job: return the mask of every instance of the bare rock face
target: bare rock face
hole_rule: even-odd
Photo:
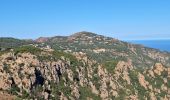
[[[150,83],[146,81],[144,76],[143,75],[139,73],[138,75],[138,79],[141,86],[143,86],[146,90],[147,88],[147,87],[149,84]]]
[[[73,95],[78,99],[80,96],[78,88],[78,86],[76,85],[72,86],[71,85],[72,90],[71,94]]]
[[[46,42],[46,40],[47,42],[49,38],[45,37],[41,37],[37,39],[36,38],[35,42],[42,43]]]
[[[0,92],[0,100],[16,100],[17,97],[9,94],[5,92]]]
[[[3,90],[6,90],[10,88],[12,86],[10,86],[12,83],[12,81],[7,79],[9,78],[7,77],[11,77],[8,75],[10,74],[2,73],[1,74],[0,82],[1,80],[0,84],[0,88]]]
[[[45,52],[45,51],[39,55],[28,53],[27,52],[23,53],[14,54],[13,52],[7,53],[1,56],[0,57],[0,91],[6,91],[13,97],[12,95],[16,95],[20,98],[27,99],[27,98],[36,99],[41,99],[48,100],[52,99],[67,100],[99,100],[97,99],[106,100],[112,100],[116,99],[121,100],[138,100],[142,99],[147,100],[155,100],[160,99],[165,100],[169,100],[167,91],[169,91],[168,83],[169,81],[168,77],[170,77],[170,72],[169,68],[165,67],[160,63],[156,63],[154,67],[147,69],[143,70],[139,70],[133,66],[132,62],[129,58],[127,61],[118,61],[112,69],[111,73],[104,65],[100,64],[93,60],[88,59],[85,53],[80,52],[75,54],[75,58],[67,56],[63,56],[55,58],[55,61],[51,52]]]
[[[108,91],[106,89],[106,84],[103,83],[103,84],[100,89],[101,92],[100,97],[103,99],[107,99],[109,94],[108,95]]]
[[[128,84],[131,84],[129,76],[128,70],[132,70],[133,68],[133,67],[130,60],[128,62],[120,61],[118,63],[115,69],[115,77],[118,79],[119,78],[121,74],[123,74],[122,78],[127,81]]]
[[[61,65],[62,66],[63,66],[63,62],[59,60],[60,61],[52,62],[39,62],[39,61],[36,57],[36,56],[29,53],[24,53],[16,55],[17,57],[14,59],[9,59],[11,56],[11,58],[14,56],[10,54],[6,55],[4,55],[0,57],[1,61],[0,68],[1,68],[0,77],[1,82],[0,83],[0,88],[3,90],[9,90],[14,86],[18,88],[20,89],[18,90],[23,90],[22,89],[27,92],[29,92],[38,85],[50,86],[48,82],[49,81],[54,80],[52,81],[58,82],[57,79],[58,81],[61,75],[62,71]],[[44,97],[46,100],[49,96],[49,93],[45,91],[41,94],[45,96]],[[46,90],[47,89],[49,92],[49,88],[43,88]],[[47,80],[45,85],[45,79]],[[18,94],[20,94],[19,91],[18,91]],[[7,66],[9,68],[6,68]],[[63,69],[65,69],[64,66]],[[4,70],[5,67],[6,69]]]
[[[154,93],[152,91],[150,94],[150,99],[153,100],[157,100],[157,99]]]
[[[130,95],[129,98],[131,100],[138,100],[138,97],[135,95]]]
[[[154,78],[155,76],[153,71],[151,70],[148,71],[148,72],[150,76]]]
[[[154,69],[154,73],[158,75],[161,75],[162,71],[164,71],[164,68],[161,63],[156,63]]]
[[[90,88],[91,86],[92,93],[96,94],[97,96],[99,93],[95,86],[92,82],[89,82]]]
[[[63,92],[60,97],[60,100],[68,100],[68,98],[64,96]],[[71,100],[72,100],[72,99],[71,98]]]
[[[73,81],[73,72],[70,70],[65,70],[67,71],[69,80]]]

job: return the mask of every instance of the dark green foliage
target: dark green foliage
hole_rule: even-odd
[[[100,100],[102,99],[98,96],[92,93],[90,89],[87,87],[81,87],[79,88],[80,94],[80,100],[86,100],[88,96],[89,97],[92,98],[94,100]]]
[[[40,54],[40,53],[42,50],[38,48],[31,46],[22,46],[14,49],[15,54],[28,52],[36,55]]]
[[[53,80],[51,83],[50,81],[50,85],[52,88],[51,92],[52,90],[52,94],[54,94],[55,98],[52,98],[55,100],[56,97],[58,100],[60,93],[59,95],[60,91],[58,88],[57,83],[53,83],[55,82]]]
[[[10,93],[14,95],[19,95],[17,94],[21,91],[20,90],[17,86],[18,85],[13,84],[9,91]]]
[[[44,61],[55,61],[59,58],[57,56],[57,58],[52,56],[46,55],[37,55],[38,60],[43,62]]]
[[[39,100],[44,100],[42,95],[43,89],[44,88],[40,85],[38,85],[32,90],[31,94],[31,98],[37,98]]]
[[[122,89],[119,89],[118,94],[120,95],[117,97],[113,99],[117,100],[125,100],[126,94],[126,90]]]
[[[18,65],[20,66],[18,67],[22,67],[26,64],[22,63]]]
[[[117,60],[113,60],[111,61],[106,61],[103,65],[107,70],[109,73],[114,74],[114,70],[118,62]]]
[[[162,93],[158,93],[158,96],[161,97],[165,97],[166,94],[167,96],[167,92],[163,91],[160,92]]]
[[[170,79],[168,79],[167,86],[170,87]]]
[[[127,46],[123,44],[119,44],[115,46],[115,48],[118,52],[123,51],[124,52],[128,52]]]
[[[63,81],[59,81],[61,82],[57,85],[57,88],[60,92],[61,90],[66,97],[67,95],[67,97],[71,95],[71,88],[69,87],[64,86],[64,82]]]
[[[3,66],[4,64],[3,70],[7,72],[5,73],[10,73],[9,66],[8,64],[4,63]]]
[[[138,92],[139,99],[143,100],[145,95],[146,95],[148,91],[144,90],[146,89],[140,85],[138,79],[138,71],[136,70],[132,70],[130,71],[129,72],[129,76],[131,80],[133,86]]]
[[[59,98],[59,97],[61,94],[61,92],[67,97],[71,96],[71,88],[67,86],[64,86],[64,81],[62,80],[58,83],[51,82],[52,92],[53,95],[54,93],[55,97],[55,98]],[[68,82],[67,84],[69,84]]]
[[[163,79],[160,77],[162,76],[156,75],[155,78],[151,78],[145,75],[146,80],[155,88],[161,88],[161,87],[163,83]]]
[[[4,50],[6,51],[0,51],[0,56],[4,54],[9,52],[9,50]]]
[[[134,70],[130,70],[132,71],[129,71],[129,75],[132,81],[134,82],[138,82],[138,71]]]
[[[168,71],[163,71],[161,74],[161,75],[163,78],[167,78],[168,74]]]
[[[29,99],[30,97],[29,93],[27,93],[24,89],[22,92],[22,96],[20,98],[26,99],[25,98]]]
[[[100,77],[96,75],[94,75],[91,80],[94,84],[95,85],[97,90],[99,90],[100,86],[99,80],[100,82]]]
[[[162,84],[163,84],[163,80],[160,76],[156,76],[154,80],[156,84],[152,86],[155,86],[157,88],[161,88]]]
[[[72,63],[76,63],[77,59],[75,58],[76,57],[71,54],[60,51],[56,51],[58,50],[55,51],[51,54],[56,57],[61,58],[63,55],[64,58],[68,58]]]
[[[32,41],[28,41],[22,40],[11,38],[0,38],[0,48],[13,48],[17,47],[31,43],[34,43]]]
[[[126,84],[126,87],[124,88],[131,90],[129,91],[128,92],[127,94],[135,94],[135,87],[134,89],[133,85]]]

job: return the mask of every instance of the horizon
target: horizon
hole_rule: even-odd
[[[0,1],[0,15],[1,13],[0,20],[0,37],[11,37],[21,39],[35,39],[39,37],[49,37],[61,35],[62,36],[68,36],[76,32],[79,32],[83,30],[96,33],[102,35],[115,38],[121,40],[159,40],[159,39],[163,40],[170,39],[170,11],[169,13],[170,5],[169,7],[170,1],[153,0],[147,1],[149,0],[143,0],[139,1],[131,0],[127,1],[125,0],[115,1],[117,0],[99,1],[98,0],[74,1],[64,0],[60,1],[50,0],[52,1],[31,0],[27,1],[17,0],[14,1],[6,0],[4,1]]]
[[[108,37],[120,40],[128,42],[139,41],[163,41],[170,40],[170,38],[158,38],[144,39],[121,39],[110,36],[108,36],[101,34],[96,33],[94,34],[101,35],[107,37]],[[57,36],[70,36],[76,33],[80,33],[79,32],[75,32],[73,33],[72,33],[68,35],[58,35],[48,36],[44,37],[46,36],[42,36],[35,38],[23,38],[11,37],[13,36],[9,37],[8,36],[6,37],[0,37],[1,38],[13,38],[23,40],[35,40],[39,38],[49,38]],[[87,31],[79,31],[82,32],[89,32]],[[93,33],[95,32],[90,32]]]
[[[121,39],[110,36],[105,35],[92,32],[89,33],[91,33],[98,34],[96,35],[101,35],[105,37],[108,37],[120,40],[129,42],[138,41],[163,41],[170,40],[170,38],[158,38],[144,39]],[[23,40],[35,40],[39,38],[49,38],[57,36],[67,36],[65,37],[70,36],[76,33],[80,33],[79,32],[75,32],[67,35],[60,35],[46,36],[42,36],[35,38],[23,38],[11,37],[13,36],[9,37],[8,36],[6,37],[0,37],[1,38],[11,38]],[[82,32],[89,32],[87,31],[79,31]]]

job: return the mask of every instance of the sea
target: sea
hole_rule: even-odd
[[[170,40],[128,40],[126,41],[134,44],[140,44],[146,46],[144,47],[148,47],[158,49],[161,51],[163,51],[170,52]]]

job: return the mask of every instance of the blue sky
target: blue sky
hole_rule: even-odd
[[[128,39],[166,39],[170,38],[170,0],[0,0],[0,37],[5,37],[28,38],[32,38],[34,39],[41,36],[45,36],[68,35],[81,31],[88,31],[125,40]]]

